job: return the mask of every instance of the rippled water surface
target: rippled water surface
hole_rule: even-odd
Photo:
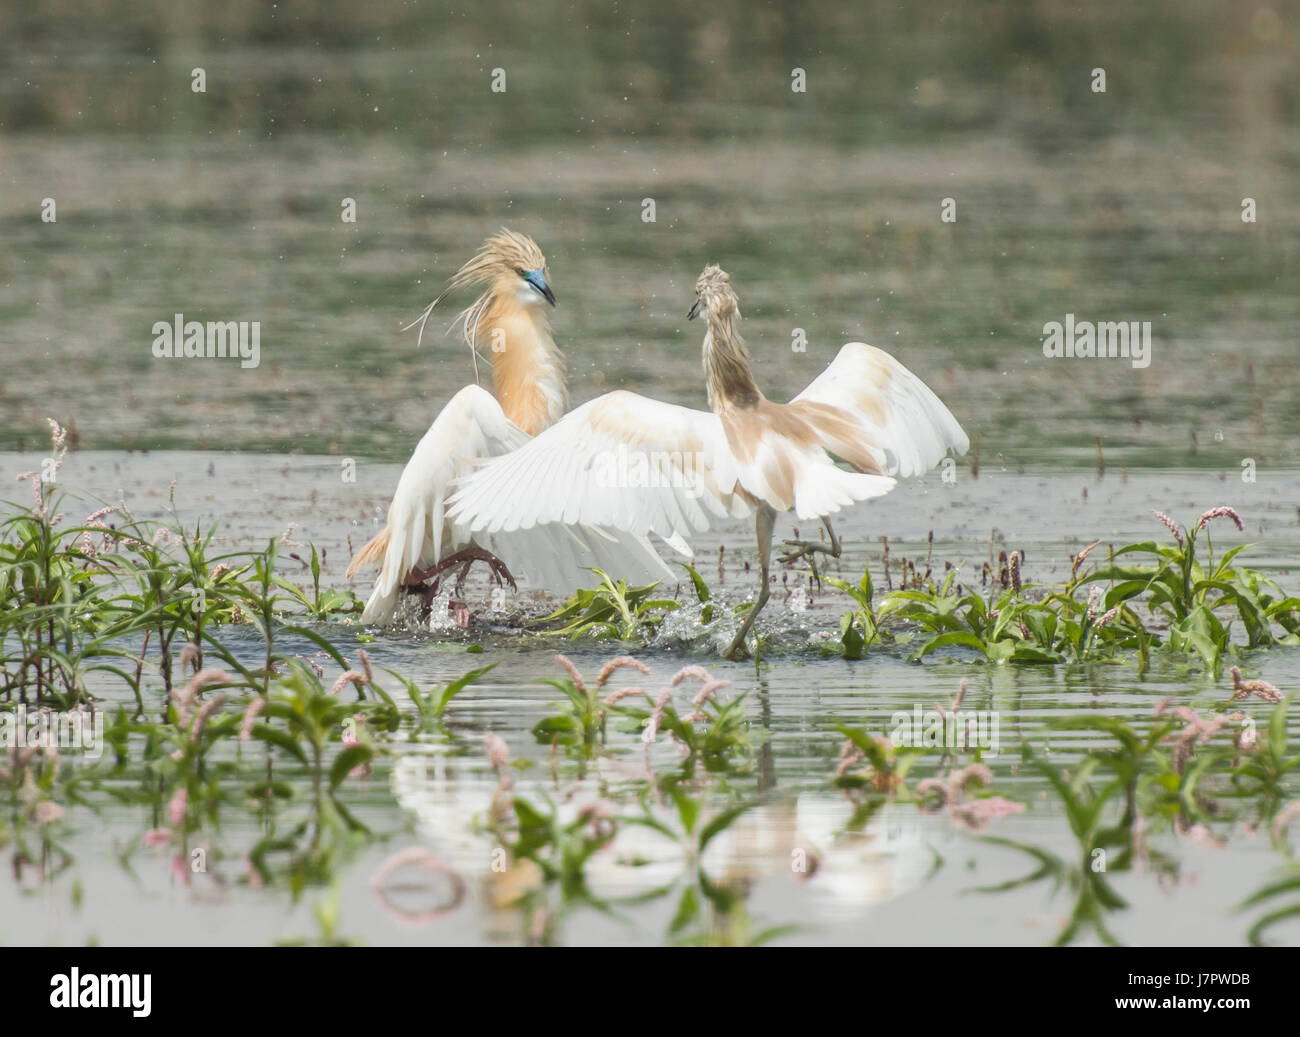
[[[809,606],[778,592],[759,626],[771,644],[761,665],[724,663],[691,623],[673,624],[636,655],[654,671],[643,681],[655,690],[683,665],[698,661],[744,696],[756,750],[739,770],[702,786],[704,804],[753,804],[707,851],[709,873],[743,891],[750,930],[797,923],[781,940],[823,943],[1047,942],[1056,937],[1072,906],[1071,894],[1047,881],[1005,893],[973,893],[1031,872],[1037,863],[1016,851],[982,842],[981,833],[1023,841],[1067,859],[1076,851],[1057,800],[1019,758],[1023,742],[1067,771],[1101,736],[1048,729],[1053,720],[1083,712],[1120,717],[1142,730],[1165,695],[1204,711],[1224,699],[1226,686],[1189,667],[1160,664],[1140,678],[1131,665],[991,667],[958,650],[911,665],[901,650],[885,650],[855,663],[823,655],[821,646],[837,635],[842,596],[815,591]],[[381,839],[350,857],[339,882],[343,934],[371,942],[514,942],[528,936],[505,877],[492,871],[493,838],[481,829],[497,784],[481,749],[484,735],[492,731],[535,766],[519,774],[517,791],[579,806],[669,773],[682,762],[671,743],[645,750],[633,735],[613,734],[609,756],[583,769],[535,741],[530,729],[555,710],[556,648],[564,649],[588,677],[627,648],[599,642],[562,643],[495,622],[488,582],[475,579],[464,595],[475,616],[469,631],[391,630],[364,644],[375,663],[432,687],[489,661],[498,666],[449,707],[447,740],[396,746],[367,779],[351,779],[345,799]],[[953,563],[974,580],[992,545],[1023,550],[1026,581],[1053,582],[1069,574],[1069,555],[1083,546],[1074,529],[1125,542],[1153,534],[1152,505],[1182,516],[1211,500],[1236,506],[1250,522],[1245,534],[1223,534],[1220,545],[1259,540],[1257,564],[1290,582],[1300,553],[1300,472],[1292,470],[1256,482],[1169,471],[1135,471],[1124,477],[992,470],[949,486],[934,477],[910,483],[855,513],[844,527],[846,575],[867,564],[883,583],[881,535],[894,556]],[[74,828],[72,875],[13,900],[11,939],[69,942],[252,941],[312,937],[317,928],[308,903],[293,908],[283,889],[252,889],[241,883],[240,855],[259,837],[253,814],[229,807],[206,843],[224,855],[222,868],[185,888],[171,879],[166,854],[134,846],[150,821],[147,810],[100,804],[97,822]],[[312,541],[325,551],[324,583],[340,586],[348,545],[371,535],[400,465],[362,465],[356,482],[340,484],[335,459],[313,455],[89,453],[71,455],[62,475],[70,512],[124,499],[140,517],[166,517],[169,481],[185,524],[220,522],[217,550],[250,549],[287,528],[292,551]],[[894,712],[948,705],[962,676],[970,683],[965,706],[997,713],[997,753],[987,757],[1001,793],[1028,807],[979,834],[961,830],[944,814],[891,803],[854,831],[851,802],[830,784],[842,741],[836,722],[885,731]],[[1118,874],[1113,885],[1131,904],[1106,919],[1113,935],[1126,942],[1240,942],[1250,917],[1234,910],[1244,895],[1273,875],[1281,860],[1266,838],[1236,825],[1222,849],[1164,831],[1152,844],[1178,859],[1176,880],[1141,871]],[[369,886],[372,873],[392,850],[414,844],[432,848],[467,879],[465,899],[456,910],[423,927],[399,922]],[[682,874],[681,849],[655,833],[632,830],[590,864],[588,881],[599,896],[631,897],[673,882]],[[559,938],[573,942],[658,942],[666,938],[676,902],[670,897],[606,914],[587,907],[569,915]],[[740,602],[752,594],[750,530],[736,523],[700,543],[702,560],[727,544],[722,576],[712,562],[700,565],[722,601]],[[1300,682],[1300,649],[1253,654],[1249,667],[1285,690]],[[349,657],[358,646],[358,628],[338,622],[322,629]],[[252,663],[262,647],[252,630],[222,636]],[[794,852],[813,852],[822,863],[810,881],[795,880]],[[26,470],[38,456],[0,455],[4,470]],[[524,590],[521,605],[534,616],[547,606]],[[129,694],[105,681],[106,700],[129,702]],[[72,882],[83,888],[79,909],[69,903]],[[1247,707],[1264,723],[1270,706]],[[439,900],[446,888],[414,894]],[[130,850],[129,867],[113,859]]]

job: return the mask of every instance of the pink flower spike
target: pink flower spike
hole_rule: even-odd
[[[198,645],[191,642],[185,645],[180,654],[180,668],[183,676],[187,668],[191,669],[197,674],[201,651]]]
[[[671,680],[671,685],[675,687],[683,680],[689,677],[697,678],[702,683],[707,683],[712,679],[710,674],[702,667],[698,665],[688,665],[680,670],[675,674]]]
[[[359,692],[363,688],[366,682],[366,678],[364,674],[358,671],[349,669],[339,676],[330,691],[330,695],[336,695],[350,682],[356,685]]]
[[[1236,511],[1232,507],[1223,506],[1212,509],[1201,515],[1198,524],[1198,530],[1204,530],[1209,523],[1215,519],[1223,517],[1231,518],[1239,531],[1244,531],[1244,522]]]
[[[557,653],[554,660],[565,669],[569,676],[572,683],[578,691],[585,693],[587,690],[583,677],[571,660],[562,654]]]
[[[205,669],[195,674],[181,690],[173,688],[172,697],[176,704],[179,724],[184,727],[188,722],[190,710],[204,688],[210,685],[228,683],[231,679],[229,674],[224,669]]]
[[[650,667],[630,656],[620,656],[606,663],[600,671],[596,681],[597,687],[603,687],[614,673],[621,668],[634,668],[644,675],[650,675]]]
[[[957,712],[960,708],[967,692],[967,678],[962,677],[959,682],[959,688],[951,707],[952,712]]]
[[[1180,548],[1184,543],[1184,537],[1181,528],[1167,515],[1162,512],[1152,509],[1152,513],[1173,535]]]
[[[1239,667],[1234,666],[1229,670],[1232,677],[1234,693],[1232,701],[1249,697],[1254,695],[1268,702],[1276,703],[1282,700],[1283,696],[1280,690],[1270,683],[1262,680],[1243,680]]]
[[[488,733],[484,740],[489,763],[495,769],[502,769],[510,764],[510,753],[506,742],[494,733]]]
[[[656,740],[666,707],[671,700],[672,694],[670,690],[663,690],[656,699],[655,708],[646,727],[642,733],[642,742],[647,745],[651,744]]]
[[[702,687],[693,700],[692,704],[698,707],[702,706],[705,702],[715,698],[715,693],[721,689],[730,686],[732,682],[729,680],[710,680]]]
[[[171,830],[164,827],[162,828],[157,828],[146,831],[142,837],[142,843],[144,846],[154,848],[168,845],[171,841]]]
[[[197,742],[201,737],[210,715],[226,703],[227,699],[225,695],[218,695],[204,704],[196,716],[191,732],[190,742]]]
[[[838,765],[834,777],[840,778],[855,764],[864,758],[863,752],[857,748],[852,740],[846,739],[841,748]]]
[[[366,684],[373,684],[373,674],[371,662],[368,653],[363,649],[358,649],[358,655],[364,671]]]
[[[982,764],[971,764],[966,767],[953,773],[949,778],[950,787],[955,790],[964,791],[972,781],[978,780],[980,784],[986,786],[992,783],[993,777],[989,768]]]
[[[171,827],[179,827],[184,821],[188,806],[188,794],[186,788],[180,786],[174,794],[168,808]]]
[[[953,819],[970,828],[977,830],[987,825],[989,821],[999,818],[1023,813],[1026,808],[1024,804],[1011,801],[999,796],[993,796],[964,803],[952,810]]]
[[[267,703],[264,697],[259,696],[250,703],[246,710],[239,734],[239,740],[248,742],[251,738],[256,719]]]
[[[645,694],[644,689],[637,687],[628,687],[614,692],[608,695],[603,701],[605,706],[612,706],[624,698],[636,694]]]

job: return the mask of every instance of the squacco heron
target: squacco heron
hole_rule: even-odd
[[[930,389],[888,353],[860,342],[847,343],[821,375],[788,404],[773,403],[759,389],[751,372],[748,351],[739,332],[740,304],[726,272],[711,264],[700,274],[689,318],[706,317],[703,358],[710,412],[664,403],[626,391],[613,391],[577,408],[521,449],[488,463],[463,482],[450,504],[450,515],[472,530],[497,533],[580,523],[681,539],[717,520],[754,514],[761,572],[759,594],[725,653],[732,659],[743,656],[748,635],[768,598],[772,537],[777,513],[792,511],[802,520],[821,519],[831,544],[789,540],[784,562],[824,553],[838,558],[842,546],[828,518],[848,506],[889,492],[898,476],[919,475],[938,463],[949,449],[965,452],[969,441],[957,421]],[[618,478],[628,457],[662,473],[658,479]]]
[[[451,278],[445,291],[426,309],[423,320],[450,291],[485,284],[485,291],[458,317],[471,350],[490,357],[495,396],[476,384],[461,388],[444,407],[420,441],[402,473],[387,514],[387,525],[354,556],[347,571],[349,578],[364,565],[378,565],[380,573],[363,612],[363,623],[383,623],[391,619],[404,590],[420,590],[430,599],[449,570],[459,569],[458,584],[477,560],[489,565],[495,578],[515,586],[515,573],[533,585],[570,592],[594,565],[633,579],[672,579],[672,575],[644,535],[615,530],[604,531],[577,524],[536,526],[502,533],[476,534],[447,515],[446,505],[456,483],[484,459],[508,454],[554,423],[565,411],[567,394],[563,361],[553,339],[546,308],[555,304],[544,255],[532,238],[505,229],[485,241],[479,251]]]

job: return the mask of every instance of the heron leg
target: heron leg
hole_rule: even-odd
[[[756,535],[761,571],[761,583],[759,595],[753,606],[748,612],[742,625],[724,655],[726,659],[736,660],[743,657],[746,640],[758,615],[768,601],[769,595],[769,572],[772,537],[776,516],[776,512],[769,506],[762,506],[759,511],[756,520]]]
[[[458,579],[458,587],[462,584],[473,562],[478,561],[488,565],[497,584],[508,583],[513,591],[518,589],[515,579],[503,562],[493,554],[475,545],[471,545],[444,558],[434,565],[424,570],[412,570],[405,581],[409,584],[417,584],[440,575],[449,569],[462,566]]]
[[[823,516],[821,520],[830,539],[830,547],[820,543],[810,541],[789,539],[782,542],[792,550],[778,557],[781,564],[790,564],[801,559],[806,559],[811,569],[813,577],[820,587],[820,575],[817,568],[814,556],[820,553],[836,559],[841,558],[842,543],[833,530],[828,517]]]

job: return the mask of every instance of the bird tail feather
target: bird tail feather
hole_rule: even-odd
[[[384,559],[392,534],[391,526],[387,526],[360,549],[350,561],[345,573],[346,578],[351,579],[364,567],[379,566]]]

